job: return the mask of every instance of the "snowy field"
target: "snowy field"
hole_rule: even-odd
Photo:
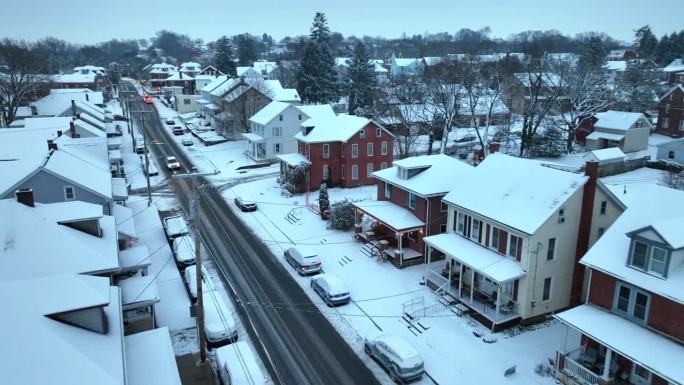
[[[536,365],[548,363],[548,359],[555,357],[555,350],[560,346],[563,328],[553,320],[521,333],[498,333],[493,335],[485,328],[467,317],[459,317],[447,310],[421,319],[421,323],[429,329],[415,336],[401,318],[404,302],[421,299],[426,306],[437,302],[437,297],[421,283],[425,270],[424,264],[399,270],[390,264],[368,257],[360,251],[362,244],[352,239],[352,233],[327,229],[325,221],[305,207],[306,196],[283,194],[274,177],[237,185],[223,192],[229,202],[237,195],[256,201],[260,209],[253,213],[241,213],[233,204],[229,205],[258,237],[262,239],[285,266],[292,276],[331,321],[345,339],[384,383],[391,383],[375,363],[368,359],[363,352],[363,337],[380,331],[405,336],[424,356],[427,372],[441,385],[458,384],[552,384],[555,380],[535,374]],[[297,275],[281,257],[285,249],[294,244],[305,245],[316,250],[322,258],[324,272],[338,274],[350,289],[353,303],[333,309],[327,307],[309,286],[310,278]],[[331,203],[342,199],[363,200],[376,199],[376,186],[369,186],[352,189],[328,189]],[[292,225],[285,218],[291,211],[300,219]],[[504,370],[516,365],[516,374],[504,378]],[[431,380],[426,377],[419,384],[432,384]],[[315,202],[318,193],[312,193],[309,199]],[[485,343],[484,339],[496,339],[495,343]],[[483,336],[476,337],[474,331]]]

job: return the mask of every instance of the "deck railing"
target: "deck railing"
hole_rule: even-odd
[[[579,363],[570,357],[570,354],[565,354],[558,352],[558,357],[557,361],[558,369],[568,376],[573,378],[577,382],[584,385],[596,385],[600,384],[600,377],[596,374]]]

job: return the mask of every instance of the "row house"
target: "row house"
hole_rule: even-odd
[[[591,248],[579,262],[586,267],[589,284],[586,302],[580,306],[555,315],[566,327],[555,363],[557,379],[567,385],[601,385],[608,384],[653,385],[684,384],[684,295],[684,239],[681,228],[684,223],[683,192],[655,185],[621,195],[627,207],[624,212]]]
[[[352,115],[338,115],[333,117],[309,119],[301,124],[301,131],[294,137],[298,142],[298,153],[277,156],[281,163],[281,181],[292,191],[316,191],[323,182],[330,186],[352,187],[375,184],[376,180],[372,176],[373,172],[390,166],[393,158],[394,135],[375,121],[365,118]],[[292,172],[301,164],[307,165],[303,180],[292,183]]]
[[[609,61],[623,61],[634,60],[637,56],[636,52],[630,49],[615,49],[617,50],[612,50],[608,52],[607,59]]]
[[[684,59],[679,58],[674,60],[667,66],[662,69],[662,73],[664,74],[665,80],[669,85],[684,84]]]
[[[508,79],[502,99],[504,103],[512,113],[522,114],[529,106],[532,102],[541,103],[548,98],[555,98],[555,103],[561,110],[566,109],[569,105],[566,98],[563,94],[564,83],[562,77],[557,74],[549,72],[544,72],[540,73],[516,73]]]
[[[236,68],[236,73],[238,77],[254,78],[258,78],[268,80],[277,80],[278,66],[276,62],[271,62],[263,60],[259,60],[254,62],[252,66],[240,66]]]
[[[592,117],[587,117],[581,120],[578,131],[589,134],[579,136],[584,138],[585,145],[588,150],[597,150],[614,147],[618,147],[625,153],[645,150],[648,146],[648,139],[653,127],[651,123],[643,113],[629,112],[608,110],[608,111],[597,113]]]
[[[298,106],[294,104],[277,101],[273,101],[249,119],[250,125],[250,132],[241,134],[245,140],[245,155],[256,161],[270,161],[275,160],[277,155],[295,153],[299,150],[295,135],[301,131],[301,123],[312,118],[322,119],[334,118],[335,114],[330,105],[310,105]]]
[[[155,79],[165,79],[173,73],[178,71],[177,67],[173,65],[165,63],[159,63],[148,66],[144,69],[148,72],[149,78],[150,80]]]
[[[178,72],[182,73],[185,75],[189,77],[194,77],[202,72],[202,68],[200,64],[195,62],[183,62],[185,63],[181,63],[180,68],[179,66]]]
[[[476,319],[496,332],[518,322],[531,323],[579,301],[582,295],[583,281],[582,271],[577,271],[575,263],[596,237],[591,223],[602,223],[602,232],[621,211],[621,205],[597,179],[598,163],[587,163],[585,174],[569,172],[532,160],[517,158],[495,153],[488,156],[476,167],[468,178],[468,187],[453,189],[443,200],[448,207],[447,233],[424,238],[427,248],[426,284],[450,303],[458,303]],[[433,262],[433,253],[446,255],[445,262]],[[593,221],[593,216],[602,217]]]
[[[80,73],[63,74],[53,75],[51,78],[50,89],[81,89],[86,88],[93,91],[100,91],[105,89],[106,85],[105,77],[98,73],[91,72],[91,73],[84,74]]]
[[[681,137],[684,132],[684,85],[678,84],[672,88],[658,100],[658,117],[655,132],[672,137]]]
[[[424,67],[420,58],[398,58],[393,54],[389,62],[390,74],[391,78],[395,79],[395,78],[419,76],[423,74]]]
[[[392,167],[373,172],[372,176],[377,180],[377,201],[369,201],[355,202],[357,238],[365,242],[364,250],[370,255],[376,254],[392,261],[395,266],[400,267],[423,263],[425,246],[422,238],[447,232],[447,205],[441,200],[458,182],[466,180],[473,167],[447,155],[439,154],[410,157],[395,161]]]
[[[379,83],[383,83],[389,81],[389,71],[385,68],[383,60],[379,59],[370,59],[368,63],[373,69],[376,81]],[[348,78],[349,73],[349,65],[351,61],[351,58],[345,57],[335,57],[335,68],[339,80]]]

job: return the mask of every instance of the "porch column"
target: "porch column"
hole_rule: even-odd
[[[471,273],[470,296],[470,304],[472,304],[473,300],[474,289],[475,277],[475,273],[474,269],[471,269]]]
[[[459,263],[460,267],[459,268],[459,279],[458,296],[459,302],[461,299],[462,288],[463,278],[463,272],[464,274],[463,264],[461,263]]]
[[[454,261],[452,259],[448,265],[449,267],[448,277],[447,292],[449,292],[451,285],[452,279],[452,275],[453,265]]]
[[[396,237],[398,241],[398,249],[400,252],[400,257],[399,266],[402,267],[403,267],[403,250],[402,243],[403,233],[396,232]]]
[[[499,319],[500,307],[501,289],[501,285],[499,284],[497,284],[497,289],[496,308],[496,317],[497,321]]]
[[[609,380],[610,371],[610,367],[612,359],[612,355],[613,351],[609,348],[606,348],[606,353],[605,357],[603,370],[602,373],[601,378],[607,381]]]
[[[427,259],[425,276],[426,282],[428,277],[430,267],[431,259],[432,247],[429,245],[427,245]]]

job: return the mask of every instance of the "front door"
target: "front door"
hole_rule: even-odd
[[[260,158],[265,157],[266,153],[265,143],[257,143],[257,154],[256,156]]]
[[[651,372],[647,369],[635,363],[634,362],[630,376],[630,382],[635,385],[651,385]]]

